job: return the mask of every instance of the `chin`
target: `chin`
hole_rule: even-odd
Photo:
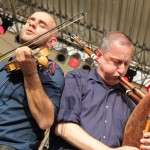
[[[110,86],[113,86],[119,83],[119,81],[110,81],[109,83],[109,80],[106,84]]]
[[[20,38],[21,43],[25,43],[29,41],[35,39],[33,37],[29,36],[24,36]]]

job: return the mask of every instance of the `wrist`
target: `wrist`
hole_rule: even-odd
[[[24,77],[29,77],[33,76],[39,72],[37,71],[29,73],[26,74],[23,74]]]

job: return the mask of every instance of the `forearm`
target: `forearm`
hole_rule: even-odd
[[[110,148],[105,145],[91,136],[87,133],[78,125],[74,123],[61,123],[57,125],[56,129],[56,133],[59,137],[60,136],[71,144],[80,149],[85,150],[89,149],[92,150],[110,150]]]
[[[38,73],[34,73],[34,74],[28,76],[28,75],[24,77],[25,88],[27,96],[27,98],[30,110],[34,118],[37,122],[39,124],[40,128],[44,129],[48,128],[53,124],[54,120],[54,108],[53,104],[49,98],[46,94],[41,83]]]
[[[59,123],[56,127],[56,133],[57,135],[62,137],[63,139],[67,141],[72,145],[73,145],[79,149],[86,150],[114,150],[112,149],[121,150],[138,150],[138,148],[126,146],[121,147],[117,148],[111,148],[105,145],[96,139],[91,136],[87,133],[78,125],[74,123]]]

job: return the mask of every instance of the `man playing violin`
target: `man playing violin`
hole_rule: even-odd
[[[17,62],[20,68],[20,71],[15,71],[8,73],[6,69],[1,69],[0,76],[0,149],[4,149],[15,150],[13,149],[22,150],[37,150],[40,143],[44,136],[45,129],[50,128],[53,123],[55,119],[58,108],[61,95],[64,84],[64,79],[62,71],[57,64],[55,70],[55,75],[50,75],[46,74],[45,69],[41,68],[33,56],[31,46],[32,47],[36,47],[35,51],[39,52],[40,47],[44,47],[51,48],[56,43],[57,39],[57,30],[55,33],[49,34],[49,36],[43,38],[37,42],[30,43],[31,47],[27,46],[18,47],[15,51],[15,62]],[[22,44],[26,42],[30,41],[52,29],[57,28],[54,20],[48,13],[42,12],[35,12],[28,18],[26,23],[23,27],[20,34],[20,41]],[[4,68],[7,62],[3,62],[0,64],[0,68]],[[48,61],[53,62],[52,59]]]
[[[98,65],[97,69],[89,71],[87,70],[78,70],[72,71],[67,74],[65,78],[65,85],[62,96],[57,121],[58,122],[55,129],[55,134],[58,136],[51,135],[51,150],[74,150],[78,149],[87,150],[109,150],[113,149],[124,150],[139,150],[135,147],[123,146],[122,145],[123,134],[126,122],[129,117],[135,106],[134,102],[127,96],[122,88],[119,83],[118,76],[124,76],[126,73],[131,60],[133,46],[129,38],[124,34],[120,32],[110,32],[104,36],[101,42],[100,48],[97,52],[98,61]],[[150,147],[143,144],[141,146],[141,150],[150,149]],[[141,139],[148,143],[150,143],[149,139]]]

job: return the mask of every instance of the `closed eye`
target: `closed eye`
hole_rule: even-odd
[[[126,62],[116,59],[112,59],[113,64],[118,67],[119,66],[123,64],[126,66],[129,66],[130,62]]]

